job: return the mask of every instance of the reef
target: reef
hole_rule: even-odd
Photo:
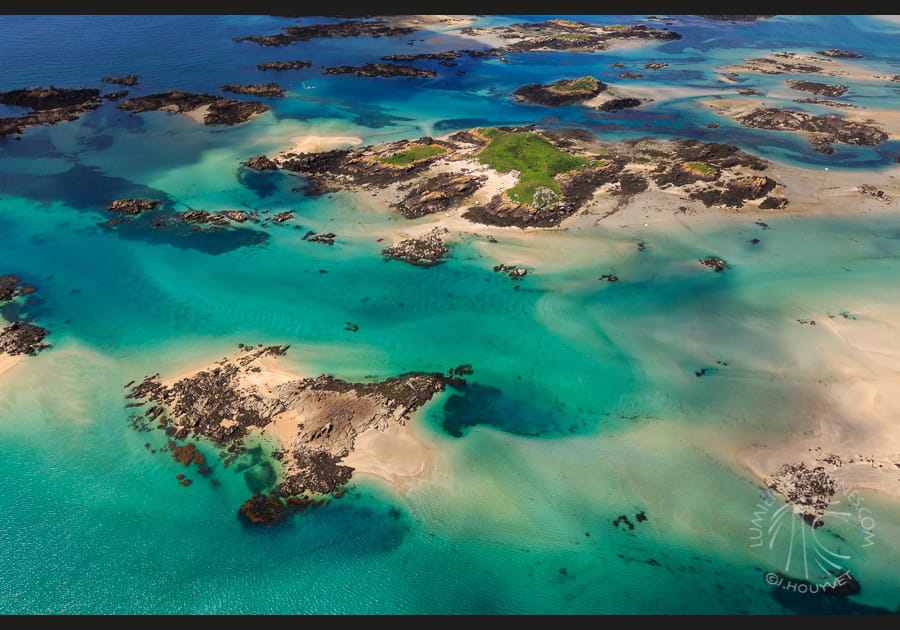
[[[222,91],[265,97],[284,97],[284,90],[275,83],[269,83],[267,84],[248,84],[244,85],[236,84],[235,85],[229,84],[221,86]]]
[[[301,26],[287,26],[282,28],[282,32],[274,35],[233,37],[234,42],[248,41],[267,46],[281,46],[292,45],[299,41],[307,41],[314,38],[329,37],[357,37],[361,36],[380,37],[394,37],[412,34],[419,29],[411,27],[404,27],[394,26],[384,20],[379,19],[371,21],[348,20],[337,23]]]
[[[610,99],[595,107],[598,111],[613,112],[624,109],[639,107],[643,102],[639,99],[628,97]]]
[[[343,459],[353,450],[356,437],[369,430],[383,431],[389,426],[409,422],[410,414],[448,385],[461,386],[466,381],[452,374],[413,372],[371,383],[349,382],[325,374],[312,378],[289,377],[277,360],[288,352],[288,346],[241,346],[236,355],[223,358],[210,366],[178,380],[162,381],[157,373],[132,385],[126,397],[140,402],[145,411],[132,415],[132,425],[141,431],[156,426],[173,439],[204,438],[221,450],[220,456],[229,461],[246,451],[246,440],[259,436],[260,432],[280,436],[281,455],[272,462],[279,468],[278,478],[268,494],[252,497],[240,512],[255,523],[253,514],[267,513],[271,508],[277,515],[280,497],[295,497],[304,493],[324,494],[332,492],[352,479],[353,469],[343,464]],[[260,517],[260,523],[273,520],[270,515]],[[192,455],[186,451],[172,456]]]
[[[296,60],[290,61],[281,61],[265,62],[257,65],[257,69],[261,71],[274,70],[281,71],[285,70],[300,69],[306,67],[310,67],[313,63],[310,61]]]
[[[343,66],[329,67],[324,70],[322,74],[354,74],[359,77],[382,77],[387,78],[404,77],[432,78],[437,76],[436,72],[432,70],[419,68],[407,65],[388,63],[368,63],[361,66]]]
[[[449,250],[442,240],[441,236],[447,233],[447,229],[438,227],[421,236],[402,240],[382,250],[385,260],[394,259],[420,266],[431,266],[439,264],[443,261]]]
[[[586,76],[575,79],[561,79],[545,85],[531,84],[523,86],[514,91],[513,95],[517,100],[552,107],[580,103],[595,97],[607,89],[605,84],[593,77]]]
[[[787,86],[792,89],[796,90],[809,92],[813,94],[830,97],[838,97],[847,92],[848,88],[846,85],[834,85],[822,83],[796,80],[791,80],[786,82]]]
[[[246,122],[270,108],[258,102],[234,100],[211,94],[200,94],[171,90],[165,92],[127,99],[118,105],[117,108],[136,113],[158,110],[187,114],[206,108],[202,115],[202,125],[233,125]]]
[[[481,188],[488,178],[483,175],[458,174],[445,172],[432,177],[425,178],[420,182],[399,187],[406,195],[400,200],[389,205],[407,219],[413,219],[432,214],[449,211],[463,203]]]
[[[101,103],[100,90],[92,88],[71,89],[51,87],[47,88],[40,87],[0,92],[0,104],[29,108],[33,111],[18,117],[0,118],[0,136],[16,135],[31,127],[58,124],[56,123],[75,120],[85,113],[99,107]]]

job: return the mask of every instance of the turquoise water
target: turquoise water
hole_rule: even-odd
[[[773,560],[747,544],[750,520],[763,489],[755,478],[709,444],[754,442],[793,422],[814,390],[823,338],[795,319],[895,303],[887,292],[900,273],[900,217],[767,217],[768,231],[747,221],[540,233],[529,247],[555,252],[519,285],[490,268],[529,254],[515,237],[459,235],[449,262],[428,269],[381,259],[378,235],[395,232],[404,220],[348,194],[306,198],[289,174],[247,174],[237,163],[259,153],[283,151],[296,134],[358,135],[371,144],[479,125],[532,123],[585,126],[609,141],[641,135],[722,140],[704,126],[717,118],[685,97],[602,118],[574,107],[548,111],[512,102],[508,93],[523,83],[591,73],[615,83],[614,61],[636,68],[651,59],[671,66],[633,85],[669,85],[718,92],[716,68],[770,50],[816,51],[841,34],[841,48],[859,51],[872,71],[897,72],[896,25],[865,16],[798,16],[734,26],[683,15],[672,18],[683,40],[598,54],[537,53],[513,56],[510,64],[464,57],[434,80],[372,80],[320,75],[317,65],[356,64],[387,54],[479,47],[445,33],[432,33],[414,48],[388,38],[320,39],[281,49],[232,42],[232,36],[275,33],[290,17],[208,16],[2,16],[0,90],[36,85],[93,86],[110,74],[141,74],[134,95],[170,89],[215,92],[221,84],[277,81],[291,93],[249,124],[216,130],[162,111],[130,116],[108,104],[74,122],[34,129],[0,144],[0,269],[39,287],[24,314],[49,329],[52,348],[4,373],[0,394],[0,613],[771,613],[843,611],[830,599],[786,601],[762,579]],[[201,479],[184,488],[173,480],[182,468],[158,449],[166,438],[130,428],[123,386],[130,380],[202,365],[232,352],[238,342],[289,344],[288,364],[310,377],[325,371],[349,380],[472,364],[469,392],[443,392],[416,416],[417,431],[442,454],[440,472],[402,493],[371,478],[357,478],[354,492],[271,530],[247,529],[235,516],[249,489],[242,471],[215,464],[216,487]],[[177,209],[295,211],[294,221],[207,235],[102,228],[110,200],[131,196],[167,200]],[[900,607],[896,570],[900,504],[864,491],[878,523],[878,544],[864,548],[851,523],[830,523],[827,535],[841,535],[864,591],[851,600],[866,612]],[[817,155],[802,136],[734,128],[727,140],[761,156],[793,165],[855,169],[887,168],[897,147],[838,147],[833,156]],[[894,109],[897,89],[849,82],[859,105]],[[312,69],[260,74],[257,62],[312,58]],[[696,267],[696,259],[714,253],[734,266],[722,275]],[[336,232],[334,247],[300,239],[307,230]],[[631,530],[611,525],[618,515],[648,515]],[[600,23],[635,22],[640,16],[588,16]],[[541,18],[487,16],[484,25]],[[762,90],[786,79],[753,75]],[[596,281],[612,269],[624,280],[614,284]]]

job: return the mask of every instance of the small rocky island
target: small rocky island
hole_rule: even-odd
[[[386,78],[403,77],[434,78],[438,75],[434,70],[419,68],[407,65],[390,63],[367,63],[361,66],[343,66],[329,67],[324,70],[322,74],[354,74],[359,77],[382,77]]]
[[[295,60],[291,61],[279,61],[265,62],[257,65],[257,69],[261,71],[273,70],[280,71],[286,70],[301,69],[312,65],[312,61]]]
[[[798,131],[804,132],[817,151],[825,153],[833,153],[831,144],[835,143],[870,146],[879,144],[887,140],[889,135],[875,126],[852,121],[833,114],[829,114],[817,116],[804,112],[761,107],[735,118],[742,125],[753,128]]]
[[[269,109],[265,104],[252,101],[239,101],[212,94],[200,94],[172,90],[165,92],[127,99],[118,105],[117,108],[136,113],[158,110],[184,114],[206,125],[233,125],[246,122]]]
[[[342,463],[352,450],[359,435],[407,423],[412,413],[448,385],[462,387],[466,382],[452,369],[447,375],[440,373],[412,372],[370,383],[348,382],[327,374],[303,378],[286,371],[279,359],[288,352],[288,346],[240,346],[239,352],[181,379],[161,380],[158,374],[130,384],[127,396],[145,409],[132,416],[132,425],[139,430],[161,429],[174,441],[191,438],[208,440],[221,451],[220,457],[231,458],[247,449],[246,442],[263,434],[275,439],[278,477],[268,492],[250,498],[242,509],[251,516],[267,505],[272,508],[272,517],[251,521],[265,524],[281,520],[288,505],[310,500],[307,494],[322,495],[334,492],[351,480],[354,469]]]
[[[248,84],[244,85],[236,84],[227,84],[220,87],[222,91],[265,97],[284,97],[284,90],[275,83],[269,83],[267,84]]]
[[[0,136],[16,135],[31,127],[57,124],[61,122],[75,120],[85,113],[99,107],[101,103],[100,90],[93,88],[57,88],[52,86],[48,88],[39,87],[0,92],[0,104],[28,108],[32,111],[21,116],[0,118]]]
[[[532,125],[521,127],[474,128],[442,136],[397,141],[383,145],[310,153],[287,152],[272,158],[257,155],[252,162],[267,166],[269,162],[305,178],[307,194],[324,194],[340,190],[371,191],[401,215],[411,220],[438,212],[460,212],[468,221],[496,226],[553,227],[605,196],[627,199],[652,188],[709,206],[741,208],[748,204],[762,208],[783,208],[787,199],[768,197],[778,183],[764,174],[768,163],[728,145],[687,140],[665,142],[642,139],[605,144],[587,131],[576,129],[540,129]]]
[[[597,96],[607,88],[606,84],[591,76],[585,76],[575,79],[561,79],[545,85],[535,84],[526,85],[515,90],[513,94],[520,101],[554,107],[585,102]]]
[[[0,329],[0,355],[6,354],[11,356],[22,355],[34,356],[39,352],[51,346],[42,342],[49,333],[48,330],[24,320],[16,319]],[[16,303],[28,302],[29,296],[35,292],[37,288],[24,284],[16,275],[9,274],[0,276],[0,307]]]
[[[138,84],[139,80],[139,76],[135,75],[126,75],[122,76],[104,77],[100,79],[102,82],[127,86],[133,86]]]
[[[282,28],[282,33],[263,36],[250,36],[234,37],[233,41],[237,42],[248,41],[267,46],[281,46],[292,45],[299,41],[307,41],[314,38],[331,37],[357,37],[361,36],[380,37],[397,37],[411,34],[420,29],[407,26],[395,26],[382,19],[372,21],[348,20],[336,23],[304,26],[287,26]]]

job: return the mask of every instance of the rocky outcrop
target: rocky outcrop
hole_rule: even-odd
[[[438,74],[432,70],[419,68],[407,65],[388,63],[368,63],[361,66],[345,66],[329,67],[324,70],[322,74],[354,74],[359,77],[382,77],[386,78],[405,77],[434,78]]]
[[[818,95],[830,97],[838,97],[847,92],[848,88],[846,85],[835,85],[815,82],[796,80],[790,80],[785,83],[789,88],[801,91],[809,92]]]
[[[714,271],[719,272],[723,271],[728,267],[727,263],[723,259],[716,257],[706,257],[699,260],[700,263],[706,266],[714,269]]]
[[[19,355],[24,354],[34,356],[40,351],[51,346],[42,342],[49,331],[41,327],[23,321],[15,321],[4,327],[0,332],[0,353],[5,353],[11,355]]]
[[[127,99],[118,105],[117,108],[136,113],[159,110],[185,114],[207,107],[201,122],[206,125],[233,125],[245,122],[268,110],[268,107],[259,102],[230,100],[224,97],[210,94],[199,94],[172,90],[170,91]]]
[[[85,113],[97,108],[101,103],[100,90],[91,88],[76,89],[58,88],[52,86],[48,88],[41,87],[0,92],[0,104],[30,108],[31,112],[19,117],[0,118],[0,136],[16,135],[31,127],[57,124],[61,122],[75,120]]]
[[[156,200],[126,199],[114,200],[108,207],[108,210],[113,212],[131,215],[137,215],[146,210],[152,210],[159,206],[161,202]]]
[[[139,80],[139,75],[125,75],[123,76],[104,77],[100,79],[102,82],[127,86],[133,86],[138,84]]]
[[[449,251],[448,247],[444,243],[441,236],[447,233],[446,228],[435,228],[429,232],[419,237],[402,240],[388,247],[384,248],[382,252],[386,260],[394,259],[421,266],[433,266],[441,263]]]
[[[51,346],[42,342],[49,333],[48,329],[20,320],[10,322],[0,330],[0,354],[19,355],[28,355],[33,356],[42,350]],[[8,274],[0,277],[0,305],[8,303],[25,297],[26,302],[36,290],[34,286],[25,285],[16,275]]]
[[[451,173],[441,173],[433,177],[426,178],[407,189],[404,197],[400,201],[390,204],[394,209],[407,219],[412,219],[453,209],[461,204],[478,190],[487,180],[487,176],[481,176]]]
[[[221,86],[220,90],[241,94],[245,94],[264,97],[283,97],[284,93],[283,89],[275,83],[270,83],[266,84],[248,84],[244,85],[236,84],[228,84]]]
[[[290,61],[281,61],[265,62],[257,65],[257,69],[261,71],[274,70],[281,71],[286,70],[301,69],[305,67],[310,67],[313,63],[310,61],[296,60]]]
[[[394,37],[412,34],[419,29],[411,27],[404,27],[394,26],[384,20],[379,19],[371,21],[349,20],[337,23],[301,26],[287,26],[282,28],[282,33],[265,36],[250,36],[234,37],[233,42],[250,41],[258,44],[268,46],[280,46],[291,45],[299,41],[307,41],[314,38],[329,37],[357,37],[361,36],[380,37]]]
[[[803,462],[795,464],[786,464],[781,466],[765,479],[765,485],[784,496],[790,503],[797,507],[800,515],[808,524],[815,528],[824,524],[823,518],[835,493],[835,479],[821,466],[810,468]]]
[[[133,426],[142,431],[156,426],[174,439],[205,437],[222,450],[222,457],[235,457],[244,451],[243,439],[260,431],[292,435],[282,443],[284,455],[272,463],[281,467],[280,480],[267,492],[251,498],[240,512],[252,522],[277,520],[280,509],[271,498],[295,496],[305,492],[329,493],[350,480],[354,470],[341,462],[353,450],[357,435],[369,430],[384,430],[390,425],[407,423],[410,414],[449,384],[459,386],[465,382],[457,376],[436,373],[413,372],[371,383],[347,382],[326,374],[313,378],[286,379],[277,359],[288,351],[287,346],[242,346],[235,356],[223,358],[207,368],[175,381],[162,381],[157,373],[130,387],[127,397],[143,403],[143,411],[131,417]]]
[[[36,291],[35,287],[23,284],[17,276],[10,274],[0,276],[0,303],[11,301],[19,297],[31,294]]]
[[[798,131],[803,131],[820,152],[831,152],[830,143],[872,146],[888,140],[888,134],[873,126],[848,120],[833,114],[817,116],[808,113],[774,108],[759,108],[749,113],[736,117],[737,121],[745,126],[753,128]]]
[[[278,165],[273,160],[262,154],[261,154],[241,163],[245,167],[258,171],[271,170],[278,170]]]

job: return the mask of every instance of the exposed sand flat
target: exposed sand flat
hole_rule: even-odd
[[[0,354],[0,376],[12,369],[22,361],[26,357],[23,355],[18,355],[14,356],[6,354]]]
[[[364,143],[362,138],[354,136],[337,136],[315,135],[299,135],[291,138],[292,146],[286,152],[304,153],[313,152],[321,152],[338,148],[343,148]]]
[[[831,337],[813,360],[823,377],[806,398],[807,413],[798,414],[797,422],[785,436],[774,437],[767,444],[750,446],[738,452],[739,460],[758,476],[765,476],[784,463],[805,462],[809,467],[822,466],[835,478],[850,487],[867,488],[900,497],[900,325],[900,308],[880,303],[859,303],[857,319],[846,319],[840,316],[816,318],[817,323],[825,329]]]
[[[205,105],[189,111],[183,112],[184,115],[190,118],[199,124],[203,124],[210,107],[209,105]]]
[[[475,17],[466,15],[430,14],[423,15],[400,15],[388,16],[384,19],[396,26],[426,28],[430,30],[444,30],[465,27],[475,22]]]
[[[873,72],[852,63],[834,58],[817,55],[809,55],[791,52],[773,51],[764,57],[745,59],[743,64],[720,67],[718,71],[735,72],[748,72],[758,74],[794,74],[794,72],[783,71],[778,68],[779,64],[811,66],[817,66],[820,70],[812,72],[801,72],[810,76],[822,75],[838,77],[846,77],[859,80],[882,81],[890,81],[892,75]]]
[[[889,135],[889,139],[900,139],[900,111],[883,109],[872,109],[868,108],[852,109],[847,108],[835,111],[840,117],[850,121],[876,126]],[[701,98],[698,102],[705,104],[720,114],[734,119],[748,114],[759,108],[785,108],[785,103],[777,102],[761,97],[757,98],[743,97],[728,97],[705,100]],[[800,130],[795,133],[806,133]]]
[[[371,429],[357,436],[354,446],[354,451],[344,460],[344,464],[355,468],[357,473],[374,476],[387,481],[401,492],[425,477],[436,469],[438,454],[435,448],[422,441],[412,425],[391,424],[384,430]]]

